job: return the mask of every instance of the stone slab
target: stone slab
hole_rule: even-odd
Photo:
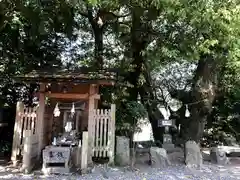
[[[116,154],[115,158],[116,160],[116,164],[122,166],[126,166],[130,165],[130,142],[129,138],[122,136],[117,136],[116,139]]]
[[[152,166],[157,168],[162,167],[164,167],[171,164],[168,158],[167,151],[165,149],[157,147],[151,147],[150,150],[150,158]]]
[[[188,167],[192,167],[195,168],[193,167],[201,168],[203,162],[202,153],[201,153],[199,145],[194,141],[187,141],[185,145],[185,162]]]
[[[46,168],[42,168],[43,173],[46,174],[66,174],[70,173],[70,169],[69,168],[59,167],[48,167]]]

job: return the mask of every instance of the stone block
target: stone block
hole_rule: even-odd
[[[216,147],[212,147],[214,148],[211,148],[210,156],[212,164],[213,163],[215,163],[221,165],[225,165],[229,163],[229,160],[227,156],[226,157],[226,153],[223,149]]]
[[[165,144],[171,144],[172,142],[172,135],[168,134],[163,134],[163,144],[167,143]]]
[[[151,147],[150,150],[150,157],[152,166],[157,168],[162,167],[164,167],[171,164],[168,158],[167,151],[165,149],[157,147]]]
[[[70,148],[68,147],[63,147],[47,146],[43,151],[43,165],[42,170],[45,174],[54,173],[60,173],[60,174],[64,173],[68,173],[70,169],[69,165],[70,161]],[[56,164],[53,166],[48,166],[51,164]]]
[[[130,142],[129,138],[122,136],[117,136],[116,139],[116,154],[115,158],[116,164],[122,166],[126,166],[130,165]]]
[[[203,158],[202,157],[202,153],[201,153],[199,145],[194,141],[187,141],[185,145],[185,162],[188,167],[199,167],[199,169],[202,165]]]

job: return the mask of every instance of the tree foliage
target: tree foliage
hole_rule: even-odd
[[[2,97],[15,96],[16,88],[12,86],[12,77],[18,73],[24,73],[34,69],[50,66],[61,66],[65,65],[69,68],[80,66],[90,66],[98,69],[109,67],[118,68],[118,84],[109,91],[105,91],[105,95],[109,97],[111,93],[115,92],[115,102],[119,102],[119,120],[131,124],[142,115],[142,111],[137,102],[139,96],[151,122],[155,139],[160,139],[162,131],[157,127],[157,122],[162,116],[158,108],[159,104],[168,104],[167,100],[163,96],[163,90],[172,98],[179,100],[184,105],[189,104],[191,118],[185,118],[183,113],[185,106],[175,113],[182,127],[185,140],[190,139],[199,141],[203,135],[204,129],[213,127],[218,131],[217,126],[221,124],[236,125],[236,116],[230,120],[237,111],[239,95],[238,84],[239,79],[240,29],[240,6],[238,0],[212,0],[208,1],[204,0],[195,1],[179,0],[172,1],[160,0],[146,1],[110,0],[82,0],[76,1],[72,0],[12,1],[2,0],[0,4],[0,73],[3,78],[1,85]],[[228,131],[232,128],[224,128],[224,131]],[[1,101],[5,102],[6,98]]]
[[[134,132],[138,132],[139,131],[139,127],[137,125],[139,119],[147,118],[146,117],[146,111],[141,103],[132,101],[130,101],[123,104],[119,104],[116,113],[116,118],[117,132],[122,135],[124,135],[130,137],[132,136]]]
[[[0,22],[1,26],[0,31],[0,74],[2,79],[1,84],[1,91],[3,95],[1,97],[4,101],[9,100],[4,97],[12,96],[16,98],[16,88],[11,88],[13,84],[12,77],[20,73],[25,73],[35,69],[40,69],[42,68],[61,65],[60,53],[65,49],[66,43],[66,38],[74,39],[74,29],[77,25],[74,19],[75,15],[74,10],[68,5],[66,1],[17,1],[9,1],[5,0],[0,2],[0,7],[2,8]],[[13,103],[15,99],[9,99]]]

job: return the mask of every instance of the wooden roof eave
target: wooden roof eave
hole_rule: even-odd
[[[21,83],[66,83],[83,84],[96,84],[109,85],[113,85],[115,84],[115,80],[113,78],[111,79],[97,79],[77,78],[53,78],[33,77],[17,77],[13,79],[16,81],[14,82]]]

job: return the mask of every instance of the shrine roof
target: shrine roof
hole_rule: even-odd
[[[116,73],[117,73],[116,69],[95,70],[93,70],[89,68],[83,68],[71,70],[67,69],[62,69],[50,68],[52,69],[36,70],[32,71],[28,73],[16,76],[15,80],[19,82],[33,82],[40,83],[61,82],[82,83],[96,83],[96,81],[101,84],[101,80],[102,81],[114,82],[116,79]]]

